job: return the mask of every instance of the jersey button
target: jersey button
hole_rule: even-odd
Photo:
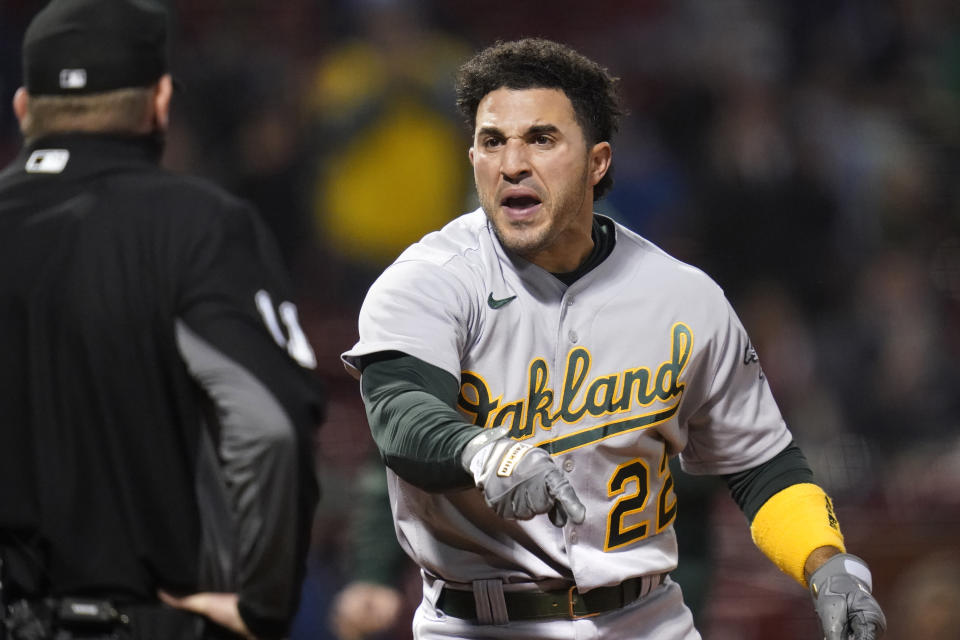
[[[568,334],[568,338],[571,343],[575,343],[578,342],[578,334],[574,331],[571,330]]]
[[[567,472],[572,472],[575,466],[575,463],[573,459],[568,458],[568,459],[564,461],[563,465],[563,469]]]

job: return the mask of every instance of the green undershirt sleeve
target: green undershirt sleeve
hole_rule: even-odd
[[[427,491],[440,492],[474,486],[472,478],[461,465],[460,456],[468,441],[481,432],[482,428],[469,423],[455,409],[460,383],[449,373],[412,356],[396,352],[388,352],[367,360],[362,369],[361,390],[373,438],[386,465],[404,480]]]
[[[795,443],[791,443],[770,460],[756,467],[724,476],[730,490],[731,495],[751,523],[759,510],[767,500],[780,491],[795,484],[813,482],[813,473],[803,453]]]

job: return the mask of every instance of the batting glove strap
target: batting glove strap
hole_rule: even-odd
[[[477,480],[477,474],[491,453],[493,443],[506,439],[509,429],[506,425],[491,429],[485,429],[469,441],[461,454],[461,466]]]
[[[851,554],[841,553],[832,557],[812,574],[809,581],[811,594],[821,625],[825,640],[847,640],[849,636],[855,640],[874,640],[881,637],[886,628],[885,616],[872,594],[872,577],[869,569],[863,560]]]

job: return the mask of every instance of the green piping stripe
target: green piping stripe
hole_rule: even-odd
[[[541,443],[538,447],[547,451],[553,456],[618,434],[638,429],[647,428],[670,418],[678,411],[679,402],[661,411],[623,420],[609,423]]]

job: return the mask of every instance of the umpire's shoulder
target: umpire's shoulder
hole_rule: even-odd
[[[190,215],[197,217],[228,214],[232,212],[243,211],[252,209],[250,204],[208,179],[161,170],[136,178],[129,186],[138,190],[145,206],[163,208],[167,214],[174,215],[176,211],[183,215]]]
[[[111,201],[116,207],[116,223],[126,228],[135,228],[139,234],[150,237],[157,246],[169,247],[178,255],[204,252],[215,246],[245,247],[249,250],[275,251],[263,243],[271,243],[269,231],[261,214],[249,203],[209,180],[193,176],[183,175],[161,169],[152,171],[133,171],[112,177],[108,191]]]

